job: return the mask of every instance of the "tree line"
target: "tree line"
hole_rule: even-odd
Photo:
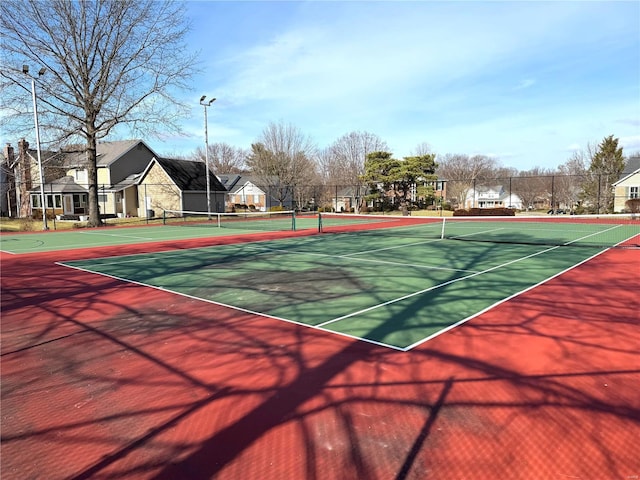
[[[501,185],[505,190],[518,196],[525,207],[543,204],[553,208],[561,207],[575,208],[581,213],[611,212],[614,200],[612,183],[619,179],[625,165],[625,158],[618,139],[611,134],[596,145],[588,145],[586,149],[578,151],[556,168],[535,168],[520,170],[502,165],[499,160],[485,155],[435,154],[426,142],[419,144],[409,157],[395,159],[386,142],[377,135],[369,132],[354,131],[342,136],[324,149],[319,148],[296,126],[282,122],[271,122],[247,151],[224,143],[216,143],[209,146],[210,169],[219,174],[250,173],[261,178],[262,182],[279,201],[294,197],[297,206],[330,202],[329,198],[337,196],[333,186],[348,188],[350,196],[359,199],[356,210],[368,203],[397,207],[410,204],[420,207],[442,201],[454,208],[464,206],[468,193],[481,185],[490,186]],[[436,182],[446,181],[447,198],[439,199],[436,195]],[[197,148],[190,157],[195,160],[205,161],[204,148]]]

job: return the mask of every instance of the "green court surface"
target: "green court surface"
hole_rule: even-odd
[[[571,247],[428,239],[406,236],[349,234],[327,235],[315,236],[78,261],[60,263],[67,266],[169,291],[242,310],[301,324],[401,350],[407,350],[548,279],[598,254],[602,249],[589,246]]]
[[[7,234],[0,235],[0,250],[10,253],[19,254],[71,249],[119,245],[128,245],[152,242],[191,239],[253,233],[258,233],[266,231],[292,230],[292,222],[291,218],[277,220],[259,221],[253,220],[249,222],[218,226],[214,222],[210,224],[182,224],[178,222],[166,225],[152,225],[140,227],[117,227],[113,226],[97,228],[33,233]],[[313,229],[318,229],[318,218],[298,218],[295,222],[296,230]]]

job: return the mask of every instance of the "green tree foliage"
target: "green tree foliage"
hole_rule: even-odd
[[[583,190],[581,198],[587,208],[598,213],[605,212],[609,213],[613,211],[614,203],[614,194],[612,185],[620,176],[624,168],[625,162],[623,154],[623,148],[618,146],[618,139],[611,135],[601,141],[592,157],[587,173],[587,178],[583,185]]]
[[[380,201],[385,204],[391,199],[394,206],[406,204],[421,197],[425,199],[433,197],[433,183],[437,178],[435,174],[436,163],[434,154],[428,154],[406,157],[402,160],[394,159],[390,152],[374,152],[367,155],[363,179],[369,187],[370,194],[369,199]]]

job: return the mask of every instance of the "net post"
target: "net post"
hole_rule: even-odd
[[[442,217],[442,223],[441,236],[440,238],[441,240],[445,238],[445,230],[446,218],[448,217]]]
[[[216,212],[217,222],[217,227],[220,228],[221,228],[221,221],[222,215],[218,212],[217,214]]]
[[[296,231],[296,215],[295,208],[292,212],[292,231]]]
[[[163,209],[162,217],[163,221],[163,225],[166,225],[166,210]]]
[[[318,233],[322,233],[322,212],[318,212]]]

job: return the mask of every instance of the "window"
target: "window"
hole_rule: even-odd
[[[46,195],[47,208],[62,208],[62,196],[58,194],[54,194],[54,195],[50,194]]]
[[[74,204],[74,208],[83,208],[86,204],[86,194],[74,194],[73,197]]]
[[[98,194],[98,202],[101,203],[106,203],[107,201],[107,195],[105,194]]]
[[[81,184],[85,184],[87,183],[88,175],[86,170],[80,169],[76,169],[75,172],[75,178],[76,182]]]
[[[34,209],[38,208],[42,208],[40,196],[38,195],[31,195],[31,200],[32,208]]]
[[[634,187],[630,187],[629,190],[629,198],[631,199],[635,199],[640,198],[640,187],[636,186]]]

